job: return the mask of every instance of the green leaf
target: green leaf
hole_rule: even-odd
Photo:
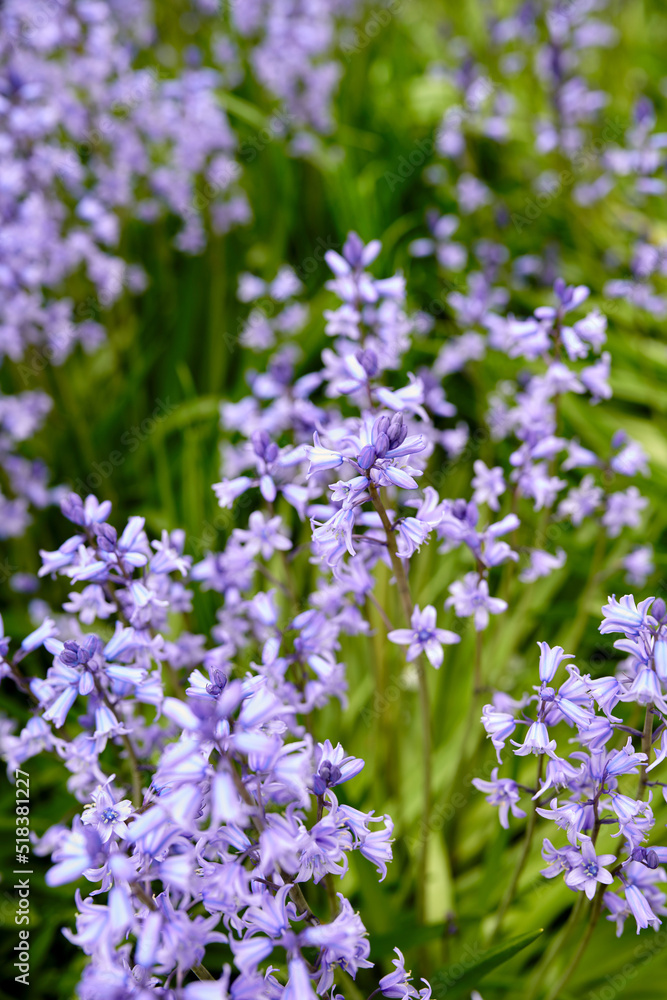
[[[375,934],[371,940],[371,954],[375,960],[392,958],[394,949],[398,945],[404,953],[414,947],[418,947],[443,937],[445,933],[446,925],[442,923],[419,926],[413,920],[399,925],[387,933]]]
[[[543,933],[541,929],[521,935],[476,956],[472,948],[468,948],[469,955],[466,959],[465,951],[460,962],[451,964],[441,969],[430,978],[434,1000],[442,1000],[445,996],[449,999],[476,988],[482,978],[532,943]]]

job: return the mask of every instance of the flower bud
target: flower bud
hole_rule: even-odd
[[[117,533],[115,528],[111,525],[104,523],[95,526],[95,532],[97,540],[97,544],[99,549],[105,552],[111,552],[115,550],[117,539]]]
[[[359,268],[361,265],[364,245],[361,239],[357,233],[352,230],[348,235],[343,247],[343,256],[353,268]]]
[[[368,376],[372,377],[376,375],[378,371],[378,359],[376,354],[372,349],[368,349],[357,352],[357,359]]]
[[[667,613],[667,606],[665,602],[662,598],[657,598],[654,602],[651,608],[651,614],[658,622],[662,623]]]
[[[358,459],[358,464],[361,469],[366,470],[370,469],[376,461],[377,457],[376,449],[371,445],[367,445],[362,450]]]
[[[375,442],[375,449],[378,458],[384,458],[389,448],[389,437],[383,432],[377,435]]]
[[[85,513],[82,499],[77,493],[70,493],[62,499],[60,504],[62,513],[67,519],[76,524],[81,526],[85,524]]]
[[[263,458],[267,448],[271,443],[269,435],[265,430],[255,430],[251,436],[251,440],[255,453],[258,457]]]

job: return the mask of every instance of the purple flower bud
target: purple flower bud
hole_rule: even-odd
[[[642,95],[638,100],[634,108],[634,116],[635,122],[639,125],[641,125],[653,118],[654,110],[651,100],[644,95]]]
[[[389,448],[389,438],[383,431],[377,435],[375,442],[375,449],[378,458],[384,458]]]
[[[220,669],[217,668],[213,670],[213,681],[206,686],[206,690],[209,695],[216,698],[220,696],[227,684],[228,678]]]
[[[620,448],[626,443],[627,439],[627,434],[624,430],[620,429],[613,434],[611,441],[611,447],[615,450]]]
[[[251,440],[255,452],[258,457],[263,458],[267,448],[271,442],[269,434],[264,430],[257,430],[252,433]]]
[[[85,524],[85,515],[82,498],[76,493],[70,493],[61,500],[61,510],[64,516],[73,523],[81,526]]]
[[[452,506],[452,515],[459,520],[465,520],[466,518],[468,505],[465,499],[456,499]]]
[[[395,448],[401,445],[407,436],[407,427],[404,422],[402,413],[395,413],[392,417],[388,428],[386,432],[390,442],[390,448]]]
[[[68,639],[64,644],[64,647],[59,657],[62,662],[69,666],[76,666],[79,662],[79,648],[77,642]]]
[[[117,532],[114,527],[106,523],[95,525],[95,532],[99,549],[103,551],[110,552],[115,550],[117,539]]]
[[[641,864],[654,871],[659,865],[659,859],[657,854],[654,849],[649,849],[639,846],[632,851],[631,856],[632,860]]]
[[[379,365],[376,353],[372,349],[367,349],[362,351],[357,352],[356,357],[369,377],[373,377],[377,374]]]
[[[270,442],[266,448],[264,454],[264,458],[267,463],[271,463],[275,461],[278,456],[279,450],[277,444],[274,442]]]
[[[658,622],[663,623],[664,620],[667,613],[667,606],[665,602],[662,598],[657,598],[654,602],[651,608],[651,614]]]
[[[378,435],[382,433],[386,434],[390,425],[390,419],[386,414],[376,418],[372,431],[372,438],[374,442]]]
[[[343,247],[343,256],[353,268],[360,268],[362,261],[362,257],[364,245],[358,234],[352,230],[348,235]]]
[[[371,445],[367,445],[362,450],[359,456],[358,461],[359,467],[364,470],[370,469],[376,461],[377,457],[376,449]]]
[[[342,779],[342,773],[340,768],[327,759],[321,762],[318,772],[313,779],[313,789],[316,795],[321,796],[327,788],[336,785]]]
[[[97,636],[89,636],[82,647],[75,640],[66,640],[63,645],[63,649],[59,655],[60,661],[69,666],[85,665],[89,661],[95,650],[97,640]]]
[[[323,795],[326,790],[327,785],[324,779],[319,775],[315,775],[313,779],[313,791],[318,797]]]

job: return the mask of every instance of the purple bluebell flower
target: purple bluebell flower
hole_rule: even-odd
[[[653,618],[649,615],[648,610],[653,603],[654,598],[650,597],[636,604],[634,596],[626,595],[617,600],[613,594],[608,599],[609,603],[601,608],[604,618],[598,630],[603,634],[621,632],[630,637],[636,636],[647,626],[657,624]]]
[[[498,778],[498,767],[491,771],[491,781],[474,778],[472,784],[479,790],[486,794],[486,799],[489,804],[499,807],[499,820],[502,827],[508,830],[509,826],[508,814],[511,809],[513,817],[524,818],[526,814],[518,805],[520,794],[516,782],[511,779],[503,778]]]
[[[416,606],[413,611],[411,621],[411,629],[399,629],[393,630],[388,633],[389,640],[395,643],[409,646],[406,655],[408,663],[418,657],[421,653],[425,654],[432,666],[439,668],[443,662],[444,654],[442,646],[460,642],[460,636],[453,632],[436,627],[436,612],[434,606],[428,605],[423,610]]]
[[[524,741],[521,744],[513,740],[511,742],[517,748],[513,751],[517,755],[524,756],[528,754],[546,754],[555,759],[556,739],[550,739],[546,725],[541,722],[533,722],[530,725]]]
[[[605,868],[617,859],[615,855],[607,854],[596,856],[595,849],[590,838],[583,838],[581,844],[581,853],[578,859],[578,863],[565,874],[565,884],[575,890],[583,890],[588,898],[592,899],[598,887],[598,884],[609,885],[613,883],[614,879],[611,873]]]
[[[474,489],[473,498],[477,504],[486,503],[491,510],[497,511],[499,507],[499,498],[506,491],[506,485],[501,467],[488,468],[482,460],[476,460],[473,465],[475,475],[471,482]]]
[[[573,658],[573,654],[566,654],[562,647],[558,646],[551,648],[546,642],[537,642],[540,649],[539,670],[539,675],[540,679],[543,683],[550,684],[553,679],[558,668],[564,659]]]
[[[451,596],[445,600],[445,607],[453,607],[458,617],[472,616],[476,631],[482,631],[488,626],[490,614],[501,614],[507,609],[507,603],[503,599],[491,597],[489,593],[488,582],[473,571],[465,575],[463,579],[452,584],[449,588]]]
[[[623,566],[626,571],[626,582],[634,586],[642,587],[646,585],[647,580],[653,573],[655,568],[653,556],[653,548],[650,544],[633,549],[623,560]]]
[[[340,743],[334,748],[328,739],[323,743],[318,744],[315,755],[316,772],[313,781],[313,789],[316,795],[323,795],[325,790],[352,779],[364,768],[364,760],[350,756],[346,756]]]
[[[624,527],[636,528],[640,525],[641,513],[648,505],[648,500],[640,495],[636,486],[630,486],[626,491],[610,494],[607,500],[607,507],[602,518],[602,522],[609,536],[613,538],[618,536]]]

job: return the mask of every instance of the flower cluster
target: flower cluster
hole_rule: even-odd
[[[540,642],[539,686],[518,702],[499,694],[484,709],[482,720],[496,750],[499,764],[508,738],[515,756],[538,755],[537,787],[527,788],[513,779],[499,777],[497,767],[488,781],[477,779],[472,783],[487,795],[488,802],[499,807],[501,825],[509,827],[509,809],[516,818],[527,815],[518,805],[522,792],[532,793],[531,808],[565,834],[566,843],[558,848],[545,836],[542,853],[547,866],[541,873],[549,879],[563,875],[566,886],[596,901],[621,935],[626,918],[633,917],[638,931],[650,926],[657,930],[666,911],[666,895],[658,886],[667,879],[662,863],[667,862],[667,847],[650,843],[655,822],[651,806],[654,788],[664,795],[666,784],[652,778],[667,754],[667,639],[665,602],[651,597],[638,603],[628,594],[619,600],[612,596],[603,608],[602,634],[622,634],[613,647],[627,655],[614,674],[595,677],[582,673],[563,649]],[[556,733],[566,732],[579,749],[562,755]],[[596,853],[602,835],[614,853]],[[641,730],[629,723],[639,714],[644,716]],[[568,676],[563,682],[555,681],[563,666]]]
[[[364,47],[350,29],[365,6],[358,0],[244,0],[219,13],[215,0],[194,0],[181,15],[192,44],[157,46],[160,11],[148,0],[58,0],[37,13],[28,0],[7,0],[0,9],[0,359],[24,389],[0,396],[0,539],[22,535],[34,509],[57,502],[74,531],[55,551],[42,550],[39,577],[68,591],[58,610],[38,600],[30,606],[34,630],[18,644],[0,629],[0,682],[14,685],[32,709],[25,726],[0,718],[0,750],[11,774],[42,753],[58,761],[76,808],[33,843],[50,860],[48,886],[75,883],[76,914],[65,935],[88,958],[77,990],[81,1000],[251,1000],[342,1000],[369,982],[373,995],[430,1000],[430,983],[413,978],[398,947],[393,972],[377,974],[363,912],[356,912],[355,877],[384,881],[394,852],[394,821],[375,800],[356,798],[364,762],[336,726],[337,710],[361,702],[392,675],[408,698],[419,691],[422,802],[397,813],[396,836],[422,820],[401,893],[423,926],[432,864],[449,867],[438,852],[435,801],[445,785],[447,745],[433,736],[434,716],[452,691],[447,669],[472,654],[469,721],[478,714],[489,648],[529,585],[558,572],[597,535],[583,611],[607,554],[633,587],[642,587],[655,571],[653,548],[621,539],[640,528],[648,503],[636,481],[651,471],[642,445],[608,419],[616,299],[662,317],[667,257],[651,199],[664,193],[665,140],[650,100],[638,98],[630,127],[600,116],[608,103],[595,56],[619,37],[603,18],[607,1],[527,3],[490,21],[485,56],[447,30],[432,78],[453,87],[458,103],[444,112],[423,177],[433,202],[422,231],[411,214],[381,242],[352,232],[323,257],[331,275],[309,302],[302,267],[265,271],[261,246],[238,268],[238,343],[247,389],[220,404],[221,466],[213,491],[226,524],[215,550],[188,555],[186,533],[175,526],[152,539],[143,515],[112,525],[110,501],[51,486],[48,466],[22,450],[47,421],[53,401],[30,383],[50,363],[62,364],[77,346],[93,353],[106,336],[100,315],[126,291],[142,291],[146,274],[126,260],[127,222],[178,221],[175,247],[192,255],[251,216],[241,163],[255,158],[240,138],[265,120],[254,101],[253,79],[272,102],[283,154],[333,167],[349,141],[370,152],[376,137],[348,126],[340,145],[325,151],[343,54]],[[481,716],[498,764],[473,782],[498,809],[501,827],[526,819],[525,863],[535,829],[543,829],[544,877],[562,877],[591,918],[657,929],[666,910],[667,848],[654,842],[654,797],[667,795],[655,773],[667,756],[667,610],[662,599],[609,598],[600,630],[624,656],[613,675],[584,674],[562,647],[539,642],[538,684],[520,699],[496,692]],[[595,276],[578,275],[569,252],[568,219],[595,204],[620,232],[610,251],[594,248]],[[377,657],[377,687],[350,691],[346,651],[368,641]],[[427,313],[417,306],[431,266],[446,283]],[[201,635],[194,631],[196,590],[215,611]],[[534,221],[562,196],[552,241]],[[400,4],[372,13],[368,25],[387,27]],[[591,413],[602,414],[606,432],[588,433]],[[18,573],[14,589],[32,591],[36,579]],[[528,157],[497,156],[511,142]],[[512,776],[500,773],[506,753],[513,754]],[[368,79],[381,80],[385,64],[376,62]],[[522,869],[497,917],[498,930]],[[250,97],[231,95],[245,77]],[[225,108],[243,122],[236,137]],[[380,739],[394,736],[385,716]],[[519,106],[526,87],[535,103]]]
[[[391,817],[359,810],[340,801],[339,787],[359,774],[365,763],[327,740],[316,743],[305,725],[312,707],[343,691],[341,669],[332,656],[337,625],[314,608],[281,625],[274,591],[243,598],[242,578],[255,576],[258,562],[291,546],[276,517],[269,523],[259,514],[233,535],[229,557],[237,563],[211,647],[200,634],[170,635],[168,616],[188,611],[192,597],[187,578],[198,578],[223,590],[224,560],[212,577],[183,554],[184,533],[175,531],[149,543],[142,518],[132,517],[120,535],[109,522],[111,504],[71,494],[62,501],[62,510],[78,531],[55,552],[43,552],[43,574],[65,577],[74,587],[60,614],[46,619],[13,655],[3,640],[2,672],[34,699],[36,714],[19,734],[4,733],[2,750],[11,772],[42,751],[56,754],[69,774],[67,788],[83,807],[70,826],[52,826],[39,842],[38,852],[53,855],[46,883],[59,886],[83,877],[95,887],[87,897],[77,890],[76,931],[66,930],[67,937],[90,958],[77,991],[82,998],[162,994],[186,1000],[216,996],[341,996],[334,984],[337,969],[354,978],[358,969],[370,968],[368,935],[360,917],[332,880],[347,873],[350,852],[358,851],[384,879],[392,854]],[[399,953],[395,971],[378,982],[381,994],[430,997],[428,983],[416,991]],[[26,658],[42,647],[54,658],[44,677],[25,673]],[[222,946],[226,960],[218,981],[205,967],[209,946]],[[233,662],[244,648],[257,649],[258,662],[244,672]],[[107,634],[112,620],[116,628],[108,639],[87,628],[95,625]],[[331,911],[327,920],[319,914],[328,894]],[[201,982],[185,982],[192,969]],[[329,891],[317,902],[319,883]]]
[[[356,0],[250,0],[232,6],[230,18],[232,27],[241,42],[251,42],[249,60],[256,79],[272,94],[281,100],[297,130],[293,143],[294,150],[299,153],[311,152],[314,142],[312,131],[326,133],[333,131],[334,123],[331,104],[342,73],[342,67],[336,57],[336,47],[339,34],[359,16],[362,5]]]
[[[150,0],[133,4],[63,0],[38,10],[30,0],[9,0],[0,10],[0,123],[4,138],[0,146],[2,238],[0,242],[0,360],[16,363],[22,386],[29,386],[49,364],[61,364],[79,344],[90,353],[105,339],[104,314],[123,294],[143,291],[147,279],[142,267],[125,260],[122,237],[129,217],[151,224],[168,214],[181,222],[174,245],[187,254],[204,250],[209,226],[218,235],[250,220],[251,210],[240,183],[245,155],[221,105],[219,93],[238,85],[243,76],[237,42],[242,41],[256,77],[287,106],[279,120],[326,131],[331,127],[329,103],[340,73],[333,55],[340,20],[353,18],[357,2],[295,4],[276,2],[234,5],[224,34],[216,23],[217,4],[196,3],[188,14],[200,44],[187,46],[182,53],[164,47],[155,60],[156,13]],[[47,489],[48,474],[41,464],[31,467],[19,455],[19,445],[40,428],[34,412],[49,406],[31,392],[0,399],[0,428],[20,421],[31,433],[2,433],[0,455],[8,469],[9,496],[0,493],[4,537],[21,535],[29,522],[29,506],[42,507],[58,496]],[[295,138],[295,152],[308,150],[313,134],[304,132]],[[295,311],[284,319],[293,331],[299,320]]]
[[[606,339],[606,319],[596,310],[568,325],[568,314],[585,302],[590,290],[555,281],[556,306],[539,306],[532,317],[521,321],[496,310],[506,299],[496,295],[487,275],[479,273],[468,294],[451,293],[449,302],[462,323],[479,327],[445,343],[432,369],[422,368],[395,384],[406,355],[429,329],[427,316],[407,313],[403,275],[377,279],[368,270],[382,250],[378,240],[365,245],[351,232],[340,253],[328,251],[325,258],[335,277],[327,285],[342,303],[324,313],[326,331],[334,343],[322,351],[322,369],[296,375],[301,349],[282,337],[300,333],[282,320],[300,306],[284,296],[300,292],[295,277],[285,270],[269,283],[249,274],[242,276],[238,296],[244,301],[281,299],[286,302],[270,319],[265,308],[251,311],[244,336],[255,351],[270,350],[264,372],[248,374],[252,395],[221,408],[224,431],[239,432],[244,440],[223,449],[223,471],[229,475],[214,487],[221,506],[228,507],[255,486],[270,506],[280,493],[311,524],[313,554],[327,566],[340,589],[355,575],[358,596],[372,589],[371,571],[379,559],[407,574],[411,557],[432,537],[440,541],[443,555],[462,545],[469,551],[474,568],[452,583],[446,605],[484,631],[491,615],[506,611],[507,601],[491,595],[489,578],[496,568],[519,561],[519,547],[528,554],[519,579],[528,583],[563,566],[567,554],[561,546],[553,553],[542,548],[544,529],[527,522],[523,530],[517,511],[525,499],[535,511],[547,511],[555,523],[567,519],[576,527],[595,514],[612,538],[626,527],[637,528],[646,502],[635,485],[613,491],[615,479],[649,473],[642,448],[619,431],[611,440],[608,454],[601,457],[559,428],[561,401],[566,394],[587,395],[592,405],[611,396],[607,383],[610,355],[584,364],[591,351],[599,353]],[[465,451],[471,431],[465,421],[442,427],[457,414],[444,389],[442,381],[472,361],[483,361],[488,348],[538,366],[534,373],[523,372],[514,384],[505,377],[489,397],[488,433],[503,466],[474,459],[471,498],[441,498],[431,482],[419,490],[431,457],[441,449],[451,464]],[[509,455],[499,447],[508,439],[516,443]],[[499,518],[480,521],[483,506]],[[332,483],[331,472],[345,476]],[[351,405],[359,416],[348,416]]]
[[[149,3],[125,4],[89,3],[69,0],[40,7],[24,0],[10,0],[0,10],[0,124],[4,138],[0,147],[2,238],[0,242],[0,362],[15,362],[21,385],[29,387],[48,364],[61,364],[78,345],[91,353],[106,336],[99,318],[124,292],[140,292],[147,282],[142,268],[128,263],[119,249],[127,216],[151,222],[168,212],[183,221],[175,243],[183,251],[198,252],[205,243],[205,227],[196,187],[203,182],[211,192],[211,222],[220,233],[248,219],[248,207],[237,182],[241,171],[234,158],[236,139],[214,95],[223,77],[194,63],[172,71],[145,62],[152,45],[154,13]],[[24,392],[2,401],[2,460],[7,468],[12,499],[0,495],[5,537],[22,534],[29,519],[28,506],[41,507],[52,500],[46,488],[47,473],[41,465],[30,467],[17,453],[17,446],[37,431],[49,404],[41,393]],[[83,301],[79,290],[82,275],[86,290]]]

